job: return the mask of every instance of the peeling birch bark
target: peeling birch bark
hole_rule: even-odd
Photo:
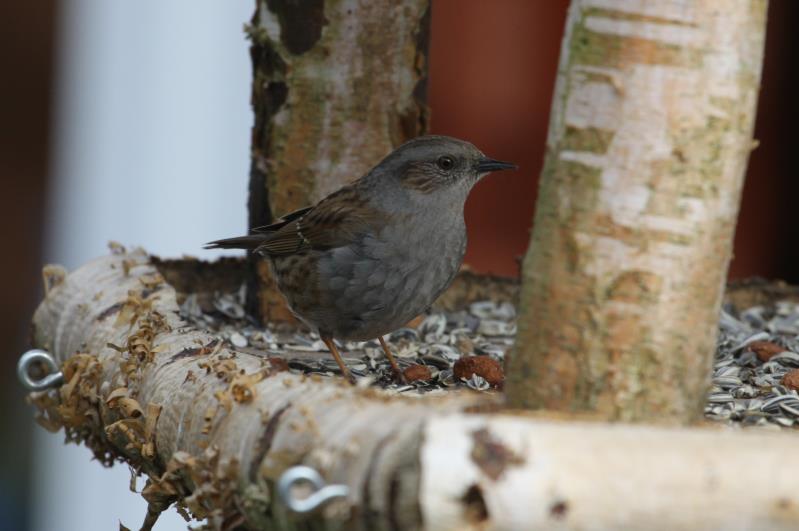
[[[278,0],[258,0],[255,14],[249,27],[254,73],[252,99],[255,115],[253,131],[249,210],[251,227],[268,224],[273,218],[312,204],[347,183],[359,177],[401,143],[426,131],[428,123],[426,100],[427,58],[429,35],[429,0],[375,0],[367,2],[352,0],[309,0],[301,3]],[[274,286],[266,263],[258,261],[256,265],[260,288],[256,305],[265,321],[290,319],[287,307]]]
[[[175,293],[143,252],[101,258],[85,266],[54,285],[34,316],[34,343],[50,351],[64,368],[66,383],[54,394],[34,394],[34,402],[44,411],[43,423],[52,427],[66,426],[69,439],[85,442],[103,464],[121,459],[151,477],[143,493],[156,511],[177,500],[199,518],[208,517],[215,529],[240,517],[253,529],[279,525],[288,517],[271,494],[271,487],[286,468],[299,463],[315,467],[329,480],[349,485],[352,493],[349,503],[330,506],[323,515],[333,521],[351,519],[369,529],[392,520],[407,529],[419,525],[417,460],[422,422],[433,403],[440,412],[459,410],[475,403],[477,397],[428,401],[388,397],[374,390],[354,388],[344,382],[289,374],[262,357],[236,351],[214,335],[186,326],[179,316]],[[350,515],[349,506],[361,506],[362,514]]]
[[[799,524],[797,481],[793,469],[783,461],[787,456],[771,444],[788,446],[792,435],[772,438],[765,434],[576,422],[562,423],[535,421],[520,415],[471,416],[454,414],[433,417],[426,425],[422,449],[420,497],[425,529],[492,529],[513,531],[535,529],[577,530],[620,530],[625,529],[681,531],[698,530],[788,529]],[[758,463],[752,469],[735,463]],[[769,450],[757,444],[768,439]]]
[[[103,257],[68,275],[60,268],[47,269],[48,294],[34,316],[34,343],[49,350],[63,367],[66,383],[58,390],[30,395],[50,429],[65,428],[70,440],[87,444],[102,463],[125,462],[150,477],[142,494],[150,503],[148,522],[173,501],[199,518],[207,518],[211,528],[285,529],[295,525],[332,529],[620,529],[795,529],[799,522],[799,455],[794,450],[797,436],[788,434],[557,422],[523,413],[465,413],[497,406],[494,400],[484,395],[456,393],[446,398],[392,398],[378,390],[359,389],[334,381],[279,372],[280,363],[235,350],[209,333],[188,326],[179,318],[175,292],[143,252]],[[271,488],[284,469],[300,463],[317,468],[329,483],[346,484],[352,493],[301,524],[275,498]]]
[[[517,347],[508,361],[506,390],[511,405],[567,411],[594,411],[609,419],[686,422],[700,418],[715,344],[717,322],[748,154],[753,148],[752,133],[762,62],[767,1],[763,0],[679,0],[656,2],[637,0],[573,0],[567,20],[533,233],[524,268]]]

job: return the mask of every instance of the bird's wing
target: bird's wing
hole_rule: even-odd
[[[275,233],[290,223],[300,218],[314,207],[306,207],[286,215],[269,225],[254,228],[250,230],[248,235],[217,240],[208,243],[203,247],[206,249],[241,249],[254,250],[261,246],[270,235]]]
[[[316,206],[293,213],[285,218],[280,227],[264,235],[264,239],[255,251],[261,254],[273,256],[294,254],[305,249],[323,250],[343,246],[352,242],[358,235],[377,230],[387,220],[387,215],[369,206],[357,189],[351,186],[347,186],[323,199]]]
[[[309,206],[297,210],[283,216],[271,224],[257,227],[250,229],[250,233],[254,234],[265,233],[272,233],[277,231],[291,222],[300,218],[313,209],[315,207]]]

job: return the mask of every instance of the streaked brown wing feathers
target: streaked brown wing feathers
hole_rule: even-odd
[[[291,222],[300,218],[315,207],[304,207],[283,216],[271,224],[250,229],[250,233],[269,233],[277,231]]]
[[[347,245],[359,234],[371,230],[385,219],[385,214],[367,206],[354,187],[345,187],[325,198],[314,207],[307,209],[291,221],[283,223],[276,232],[270,234],[257,251],[263,254],[274,255],[282,255],[293,254],[307,248],[321,250]]]

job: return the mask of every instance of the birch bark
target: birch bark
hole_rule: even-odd
[[[736,529],[787,530],[799,527],[799,460],[795,434],[692,429],[581,422],[563,422],[516,412],[470,413],[497,409],[496,397],[452,391],[445,397],[391,397],[377,389],[359,389],[338,381],[280,372],[277,364],[259,355],[238,351],[220,337],[187,325],[179,315],[175,291],[143,252],[99,258],[68,275],[56,267],[47,268],[48,294],[34,316],[34,346],[47,349],[62,367],[66,381],[59,389],[30,395],[49,429],[64,429],[69,440],[89,445],[101,463],[124,462],[149,477],[142,494],[151,504],[148,523],[153,524],[159,511],[174,501],[208,523],[210,529],[509,529],[597,530],[614,529]],[[328,483],[347,485],[351,494],[306,519],[290,514],[274,495],[274,483],[289,466],[303,464],[316,468]]]
[[[428,122],[426,102],[427,54],[429,35],[429,0],[394,1],[314,0],[295,2],[284,0],[259,0],[249,28],[253,69],[252,103],[255,115],[252,139],[252,159],[250,177],[249,223],[251,227],[269,223],[273,218],[314,203],[339,187],[359,177],[399,144],[426,131]],[[254,263],[257,299],[251,302],[265,321],[290,319],[283,299],[274,286],[267,263],[260,260]]]
[[[593,411],[608,419],[687,422],[700,417],[716,336],[716,327],[748,154],[753,149],[752,132],[762,62],[767,1],[763,0],[573,0],[564,37],[533,233],[523,269],[523,287],[517,346],[507,365],[507,393],[511,405],[573,411]]]

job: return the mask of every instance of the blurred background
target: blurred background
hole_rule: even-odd
[[[211,237],[245,231],[250,117],[249,98],[251,71],[243,27],[253,9],[252,1],[185,0],[125,2],[121,0],[38,0],[34,2],[4,2],[0,8],[0,117],[0,228],[5,249],[0,267],[0,338],[5,346],[0,389],[0,530],[109,530],[122,523],[137,528],[146,510],[140,496],[127,491],[128,471],[121,466],[108,470],[90,463],[88,450],[62,444],[62,436],[35,429],[13,372],[17,358],[27,347],[30,316],[41,296],[41,264],[55,261],[72,269],[106,251],[107,240],[140,245],[160,255],[200,254],[200,245]],[[432,109],[432,132],[467,138],[493,157],[517,162],[522,169],[515,175],[498,175],[481,182],[466,204],[470,243],[466,262],[478,271],[513,277],[528,242],[567,0],[433,0],[429,103]],[[757,276],[799,283],[799,242],[797,158],[797,32],[790,25],[799,18],[799,1],[771,0],[765,66],[756,130],[759,147],[751,155],[730,278]],[[185,529],[185,524],[173,511],[155,526],[158,530]]]

